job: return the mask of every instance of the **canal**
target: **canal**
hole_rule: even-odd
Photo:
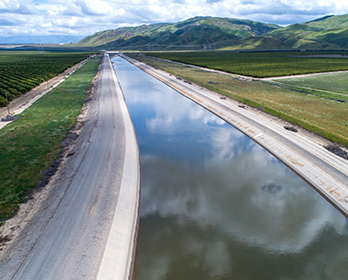
[[[141,197],[140,220],[134,276],[134,280],[155,280],[254,279],[348,279],[348,221],[323,198],[295,174],[262,148],[230,125],[126,61],[115,56],[112,60],[122,88],[137,134],[141,156]]]

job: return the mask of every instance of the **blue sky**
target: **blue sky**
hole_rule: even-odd
[[[85,36],[90,35],[98,31],[126,26],[131,26],[161,22],[174,22],[197,16],[210,16],[240,18],[283,25],[308,21],[330,14],[340,15],[348,13],[348,5],[347,0],[273,0],[269,1],[257,0],[167,0],[161,1],[157,0],[0,0],[0,36],[49,35],[62,35]]]

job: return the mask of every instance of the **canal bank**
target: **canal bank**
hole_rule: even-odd
[[[120,88],[108,55],[104,55],[97,74],[76,126],[69,134],[71,142],[65,143],[62,159],[57,171],[45,187],[38,188],[21,208],[15,217],[5,222],[3,226],[3,242],[8,242],[6,248],[2,247],[0,257],[0,279],[81,279],[86,277],[90,279],[131,279],[137,233],[140,192],[140,162],[136,134]]]
[[[125,100],[123,93],[116,75],[111,63],[109,55],[107,55],[108,62],[108,66],[112,72],[112,79],[116,88],[117,96],[124,122],[124,130],[126,147],[125,148],[125,157],[121,185],[119,191],[119,195],[113,220],[98,275],[97,279],[101,280],[122,279],[126,280],[132,278],[136,245],[137,232],[138,227],[140,196],[140,157],[136,134],[134,128]]]
[[[97,278],[98,280],[121,279],[131,279],[133,271],[139,215],[140,193],[140,158],[137,138],[131,118],[124,97],[123,93],[116,75],[111,63],[109,55],[107,55],[108,62],[108,66],[112,72],[112,78],[116,88],[117,96],[124,122],[124,130],[126,147],[125,148],[125,157],[121,185],[119,191],[119,195],[114,216],[104,254]]]
[[[308,138],[286,130],[280,125],[271,121],[267,118],[248,109],[239,107],[237,103],[232,100],[221,95],[188,82],[177,78],[168,73],[136,61],[124,55],[120,55],[138,67],[174,89],[183,95],[207,109],[235,127],[264,148],[295,172],[316,190],[344,215],[348,218],[348,192],[347,188],[348,178],[348,162],[345,160],[329,152],[322,146]]]

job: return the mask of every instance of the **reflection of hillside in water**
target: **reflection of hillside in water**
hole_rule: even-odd
[[[348,235],[346,219],[290,170],[252,141],[217,117],[158,82],[129,65],[122,72],[123,63],[118,73],[136,129],[141,151],[142,167],[141,219],[139,236],[137,266],[136,279],[221,279],[287,279],[338,279],[343,275],[347,275],[348,254],[345,249]],[[126,83],[122,78],[127,72],[141,83],[140,91],[129,79]]]

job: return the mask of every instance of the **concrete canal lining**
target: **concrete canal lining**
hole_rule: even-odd
[[[131,279],[136,243],[138,220],[138,215],[140,199],[140,161],[139,150],[135,130],[121,88],[114,70],[113,71],[113,77],[125,125],[125,133],[126,143],[125,158],[122,181],[120,188],[119,196],[110,232],[97,278],[99,280],[109,280],[113,279],[122,280]],[[113,69],[109,56],[108,55],[109,66]]]
[[[244,108],[240,108],[237,103],[229,99],[221,99],[221,95],[175,77],[170,74],[130,58],[122,54],[121,56],[138,67],[174,89],[178,92],[207,109],[235,127],[264,148],[287,166],[307,182],[344,215],[348,218],[348,161],[333,154],[310,139],[286,130],[278,124],[273,123],[268,119],[251,111]]]

